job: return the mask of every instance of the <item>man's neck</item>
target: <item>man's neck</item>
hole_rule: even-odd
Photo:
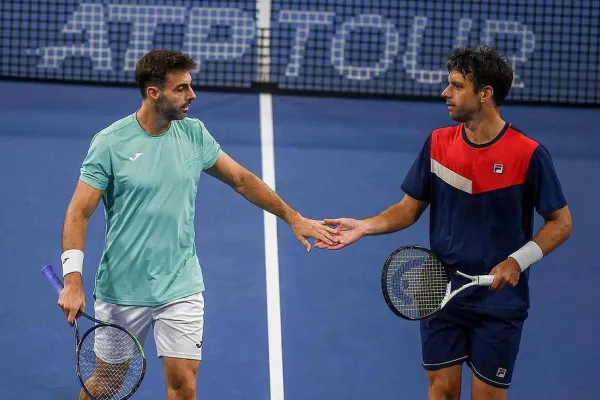
[[[471,142],[475,144],[484,144],[492,141],[501,133],[506,123],[500,116],[497,111],[490,111],[486,112],[482,112],[475,116],[475,118],[464,123],[466,135]]]
[[[144,131],[151,135],[161,135],[169,129],[170,125],[170,121],[166,120],[159,115],[152,105],[147,102],[143,102],[141,107],[138,111],[136,115],[139,123]]]

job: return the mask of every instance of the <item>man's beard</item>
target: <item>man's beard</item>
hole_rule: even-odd
[[[167,121],[180,120],[184,118],[185,114],[180,106],[168,103],[164,100],[160,100],[157,105],[158,111],[161,117]]]
[[[450,117],[454,120],[458,122],[463,123],[469,121],[472,117],[472,116],[476,114],[477,110],[465,108],[458,108],[454,106],[453,112],[450,113]]]

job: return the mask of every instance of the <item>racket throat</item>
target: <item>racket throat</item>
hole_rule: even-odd
[[[439,308],[442,309],[454,296],[457,292],[453,293],[451,291],[451,281],[449,281],[447,285],[446,292],[444,297],[441,303]]]

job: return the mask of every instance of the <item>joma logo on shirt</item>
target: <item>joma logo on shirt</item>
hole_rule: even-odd
[[[142,153],[135,153],[135,155],[129,158],[129,160],[134,161],[139,157],[144,154]]]

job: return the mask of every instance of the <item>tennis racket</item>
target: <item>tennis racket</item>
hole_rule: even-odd
[[[388,306],[397,316],[409,320],[420,320],[428,317],[440,310],[456,295],[467,288],[475,286],[488,286],[492,284],[494,275],[488,275],[470,276],[456,270],[456,274],[470,281],[453,290],[445,265],[439,257],[429,249],[419,246],[404,246],[391,253],[386,260],[382,272],[382,292]]]
[[[91,400],[122,400],[129,399],[138,389],[144,377],[146,366],[145,354],[141,345],[137,338],[123,327],[113,324],[100,321],[80,311],[73,325],[75,337],[76,375],[83,390]],[[43,274],[60,295],[63,286],[51,265],[47,265],[42,268]],[[81,336],[77,319],[82,316],[95,324]]]

